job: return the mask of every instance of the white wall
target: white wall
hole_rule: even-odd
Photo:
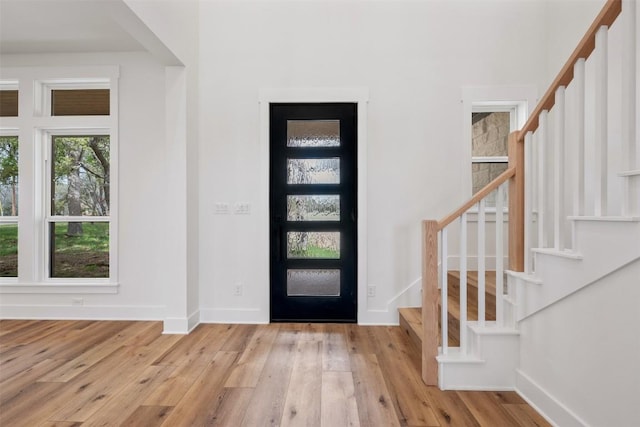
[[[597,15],[605,4],[605,0],[546,0],[545,5],[544,34],[546,38],[547,51],[546,60],[546,73],[543,91],[551,84]]]
[[[640,337],[637,326],[640,322],[640,260],[591,285],[520,323],[521,342],[520,379],[525,375],[538,386],[530,389],[528,397],[562,426],[575,425],[565,411],[560,410],[541,396],[547,395],[576,416],[579,425],[629,427],[636,424],[640,416],[639,398],[640,394],[640,370],[637,365],[640,355]]]
[[[84,307],[71,306],[71,300],[76,294],[1,294],[0,311],[3,317],[48,318],[92,318],[161,319],[164,315],[164,290],[168,285],[164,268],[170,268],[172,261],[165,248],[168,244],[162,231],[171,225],[170,217],[171,195],[166,194],[165,170],[167,165],[164,140],[164,127],[157,124],[164,122],[164,68],[147,53],[95,54],[5,55],[0,58],[2,66],[120,65],[119,90],[119,181],[120,185],[119,204],[119,292],[113,295],[95,294],[80,295],[84,298]]]
[[[125,0],[126,4],[148,27],[183,63],[186,104],[183,109],[174,112],[185,116],[186,133],[184,141],[173,142],[173,148],[186,157],[173,160],[170,167],[179,182],[173,183],[185,190],[185,200],[180,208],[180,226],[173,230],[173,238],[184,243],[186,251],[178,254],[180,262],[171,273],[176,277],[167,293],[168,317],[188,318],[186,329],[191,329],[198,322],[199,298],[199,207],[198,141],[199,101],[201,94],[199,88],[199,1],[166,0],[161,2],[140,0]],[[185,326],[171,325],[167,322],[164,330],[185,330]]]
[[[395,297],[420,277],[420,220],[441,217],[468,196],[462,172],[471,166],[463,155],[461,86],[538,84],[545,72],[545,54],[541,40],[533,35],[541,33],[545,5],[537,2],[266,2],[203,2],[200,7],[200,119],[200,304],[206,320],[219,321],[232,317],[244,321],[268,321],[268,302],[264,297],[270,283],[266,273],[253,267],[263,265],[268,256],[255,237],[269,219],[255,212],[266,212],[261,186],[266,179],[260,167],[264,154],[260,152],[258,93],[263,88],[338,87],[364,87],[369,89],[368,121],[367,204],[368,226],[368,282],[377,286],[377,295],[360,308],[359,322],[397,322]],[[247,202],[252,204],[252,215],[214,215],[214,205],[219,202]],[[243,297],[233,296],[232,288],[237,282],[244,285]]]

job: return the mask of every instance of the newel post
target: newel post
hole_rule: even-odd
[[[525,192],[524,169],[524,138],[520,139],[520,133],[516,131],[511,133],[508,140],[508,149],[509,167],[516,169],[515,175],[509,180],[508,220],[509,222],[508,228],[509,232],[509,270],[520,272],[524,271],[524,233],[525,229],[524,224],[524,204]]]
[[[438,287],[438,244],[437,240],[438,228],[438,221],[427,220],[422,223],[422,249],[423,255],[422,260],[422,323],[423,327],[422,348],[422,378],[426,385],[438,386],[438,363],[436,359],[438,352],[438,340],[439,336],[438,319],[438,300],[439,296]]]

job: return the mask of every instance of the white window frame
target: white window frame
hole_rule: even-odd
[[[18,130],[20,149],[20,165],[19,234],[18,250],[19,254],[18,278],[0,278],[0,293],[118,293],[118,287],[118,124],[118,90],[119,66],[100,66],[96,67],[25,67],[0,69],[0,82],[17,84],[19,88],[19,117],[0,118],[0,132],[9,134]],[[50,191],[52,137],[58,135],[110,135],[110,215],[106,217],[72,217],[51,215],[49,195]],[[49,223],[66,221],[79,222],[109,222],[109,278],[51,278],[49,262]],[[51,91],[56,89],[110,89],[110,116],[51,116]]]
[[[472,172],[471,163],[476,162],[493,162],[504,157],[494,157],[484,158],[472,156],[472,113],[479,112],[514,111],[511,115],[511,129],[516,130],[523,127],[529,115],[529,108],[537,105],[537,90],[535,86],[466,86],[461,88],[463,117],[463,134],[462,143],[464,144],[461,168],[463,172],[461,176],[463,181],[461,186],[467,195],[463,198],[468,200],[473,195]],[[495,208],[487,207],[486,212],[488,213],[487,222],[492,222],[495,217]],[[477,208],[471,208],[468,220],[475,221]],[[506,163],[509,157],[505,157]],[[505,213],[507,208],[505,205]]]
[[[52,215],[51,196],[53,190],[51,186],[52,180],[53,139],[57,136],[87,136],[110,135],[110,128],[88,128],[86,129],[56,129],[43,132],[43,152],[44,156],[43,169],[43,174],[44,181],[42,185],[43,190],[42,194],[43,198],[42,203],[44,215],[42,234],[44,241],[43,247],[44,251],[43,254],[44,266],[43,276],[46,282],[53,283],[66,283],[70,281],[74,281],[86,282],[87,280],[99,283],[109,283],[112,276],[112,254],[115,248],[112,244],[111,227],[111,206],[109,216],[72,216]],[[95,222],[108,223],[110,228],[110,247],[109,278],[95,278],[91,279],[83,278],[58,278],[50,277],[51,267],[50,262],[51,258],[50,249],[50,224],[59,222]],[[113,168],[110,161],[111,170]],[[110,180],[111,176],[112,171],[110,171]]]

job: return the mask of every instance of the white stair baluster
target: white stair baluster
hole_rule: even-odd
[[[636,4],[636,0],[623,0],[622,9],[623,24],[624,28],[623,43],[622,68],[622,148],[623,168],[631,172],[639,167],[637,161],[638,151],[636,134],[637,130],[637,110],[638,95],[637,88],[638,71],[636,54],[637,42]],[[625,186],[623,196],[622,216],[628,216],[640,215],[640,190],[637,179],[629,177],[624,179]]]
[[[573,83],[576,93],[576,102],[575,141],[576,141],[575,166],[573,185],[573,216],[579,216],[584,215],[585,193],[584,175],[585,159],[585,153],[584,149],[585,141],[585,59],[580,58],[576,63],[574,67],[574,78]],[[571,247],[575,250],[575,244]]]
[[[504,280],[504,247],[503,234],[504,236],[503,223],[504,193],[505,184],[503,184],[497,189],[496,200],[496,218],[495,227],[496,231],[495,236],[496,247],[495,251],[496,261],[496,266],[495,270],[496,274],[496,319],[497,325],[501,327],[504,326],[504,303]]]
[[[554,249],[559,250],[564,250],[565,217],[564,202],[565,204],[564,192],[565,188],[564,173],[565,131],[565,87],[560,85],[555,94],[555,125],[554,146],[555,150],[554,161]]]
[[[545,110],[540,113],[539,120],[539,128],[537,132],[538,136],[538,169],[537,173],[538,185],[537,217],[538,225],[538,247],[543,248],[547,248],[547,242],[545,226],[545,200],[546,190],[545,186],[546,182],[545,180],[546,172],[545,167],[547,163],[546,160],[546,147],[548,143],[548,111]]]
[[[478,249],[477,253],[478,275],[478,324],[483,327],[485,323],[485,199],[483,199],[479,202],[478,221],[477,225],[478,229],[477,233],[478,237]]]
[[[442,354],[444,355],[448,354],[448,289],[447,276],[448,272],[447,257],[448,250],[447,246],[448,240],[446,227],[441,232],[441,240],[442,254],[441,263],[442,267],[441,274],[441,318],[442,340]]]
[[[532,132],[527,132],[524,143],[525,154],[524,169],[525,183],[524,206],[524,272],[528,274],[531,273],[532,257],[531,247],[532,247],[531,241],[533,224],[532,221],[532,213],[533,209],[532,204],[532,169],[532,147]]]
[[[595,175],[596,179],[594,187],[595,201],[594,216],[607,216],[607,192],[608,138],[608,104],[607,100],[608,94],[608,28],[603,26],[596,32],[594,57],[595,65],[595,149],[596,171]]]
[[[460,218],[460,278],[459,282],[460,308],[460,344],[461,350],[465,355],[467,352],[467,254],[467,214],[463,213]]]

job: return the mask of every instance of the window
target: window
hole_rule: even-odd
[[[507,146],[508,136],[512,128],[513,117],[515,112],[509,111],[473,111],[472,117],[472,193],[476,193],[496,178],[508,168],[508,155]]]
[[[49,193],[47,199],[50,203],[47,224],[47,236],[49,243],[49,275],[53,278],[58,277],[109,278],[110,164],[110,135],[95,135],[69,136],[53,135],[50,140]]]
[[[5,75],[14,74],[11,81],[0,81],[1,90],[10,89],[17,93],[0,97],[3,112],[0,116],[0,283],[14,284],[16,288],[45,285],[52,289],[72,286],[75,292],[78,285],[108,288],[117,282],[117,115],[117,67],[57,68],[34,68],[3,69]],[[33,88],[33,96],[19,97],[21,87]],[[18,198],[18,182],[30,191]],[[6,110],[14,115],[5,115]],[[20,100],[20,111],[16,110]]]
[[[0,89],[0,117],[18,117],[18,90],[12,89]]]
[[[18,181],[19,177],[18,170],[18,137],[13,135],[9,136],[4,136],[0,135],[0,277],[17,277],[18,273]]]

